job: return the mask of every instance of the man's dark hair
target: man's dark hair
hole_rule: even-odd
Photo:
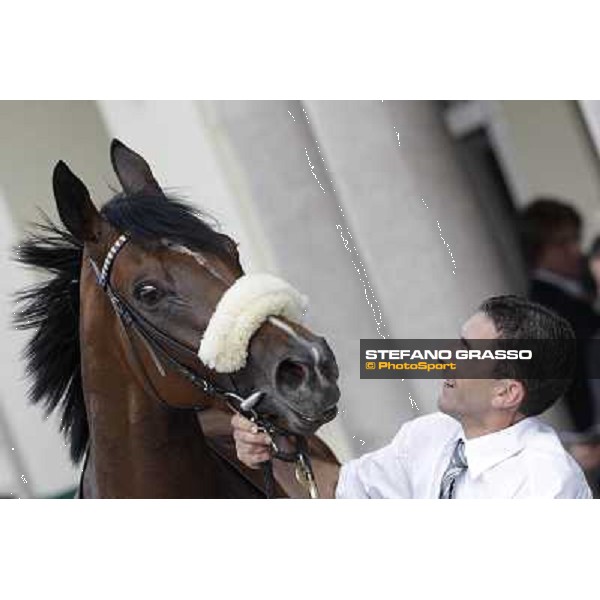
[[[521,297],[512,295],[504,295],[489,298],[480,305],[479,310],[492,320],[501,340],[510,340],[506,348],[518,348],[520,340],[524,349],[534,347],[532,360],[514,360],[498,361],[495,374],[498,379],[508,378],[520,381],[525,386],[525,396],[518,411],[527,416],[539,415],[550,407],[567,392],[572,382],[572,376],[575,364],[576,340],[574,332],[570,324],[556,313],[545,307]]]
[[[519,218],[519,228],[524,256],[528,265],[534,266],[543,248],[556,241],[556,236],[563,230],[568,227],[581,231],[582,220],[578,211],[565,202],[550,198],[536,198],[522,212]]]

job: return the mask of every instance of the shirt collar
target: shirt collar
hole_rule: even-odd
[[[533,278],[538,280],[558,287],[567,294],[577,298],[585,296],[584,290],[581,284],[576,280],[565,277],[547,269],[539,268],[533,272]]]
[[[465,442],[465,453],[470,475],[475,478],[494,466],[519,452],[524,446],[524,433],[533,425],[532,418],[525,418],[514,425],[496,432],[470,439],[466,439],[462,430],[460,436]]]

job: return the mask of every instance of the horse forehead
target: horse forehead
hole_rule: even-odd
[[[192,257],[202,268],[206,270],[219,280],[229,285],[235,280],[234,276],[226,274],[220,271],[216,265],[199,251],[193,251],[186,247],[181,245],[167,243],[166,247],[170,250],[183,255]]]

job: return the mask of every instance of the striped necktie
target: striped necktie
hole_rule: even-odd
[[[455,448],[441,481],[439,497],[441,499],[453,499],[456,479],[468,468],[468,465],[466,459],[463,440],[459,439],[456,444]]]

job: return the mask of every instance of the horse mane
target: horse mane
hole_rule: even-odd
[[[27,375],[33,380],[29,390],[29,398],[34,404],[43,404],[49,414],[58,408],[61,412],[60,428],[70,446],[70,456],[75,464],[83,458],[89,439],[89,430],[82,385],[79,328],[79,315],[80,303],[79,290],[83,245],[68,232],[45,217],[15,250],[18,263],[45,271],[50,276],[42,282],[18,292],[16,298],[15,326],[21,330],[33,329],[34,333],[24,349]],[[181,245],[193,250],[208,250],[231,259],[235,252],[231,239],[217,232],[206,220],[206,215],[175,197],[128,196],[118,194],[102,207],[101,214],[115,229],[128,235],[133,241],[146,247],[169,243]]]

